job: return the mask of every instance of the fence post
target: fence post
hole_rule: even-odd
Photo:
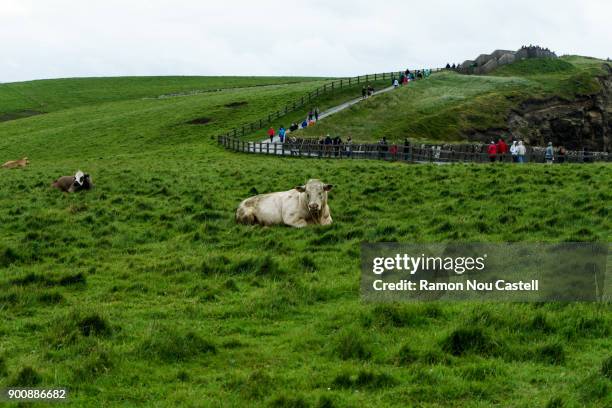
[[[343,81],[341,78],[340,83],[340,88],[344,87],[343,86]]]

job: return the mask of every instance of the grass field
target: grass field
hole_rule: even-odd
[[[465,134],[471,131],[506,127],[506,119],[511,109],[530,99],[557,97],[571,100],[578,95],[589,95],[599,92],[601,87],[596,78],[604,75],[603,60],[572,56],[555,59],[526,60],[500,68],[487,76],[468,76],[450,72],[436,73],[426,81],[417,81],[390,93],[385,94],[356,105],[323,121],[317,127],[298,132],[301,136],[316,137],[327,134],[340,135],[344,140],[350,133],[355,141],[375,142],[385,135],[389,141],[403,141],[405,137],[426,141],[465,141]]]
[[[323,78],[275,77],[183,77],[123,77],[77,78],[29,81],[25,82],[0,84],[0,119],[3,115],[6,120],[13,117],[28,116],[27,112],[36,113],[46,113],[74,107],[143,98],[155,98],[175,95],[210,92],[225,89],[261,86],[291,84],[313,81],[323,81]]]
[[[28,154],[30,168],[0,172],[0,369],[0,386],[68,386],[73,406],[170,406],[385,407],[390,406],[455,407],[604,407],[612,405],[612,317],[610,304],[366,304],[359,300],[359,242],[401,241],[405,242],[610,241],[611,165],[601,164],[585,166],[491,165],[410,166],[391,163],[280,158],[229,153],[210,138],[276,109],[318,85],[312,81],[143,101],[141,92],[126,86],[113,102],[85,104],[29,118],[0,123],[0,162]],[[329,196],[334,225],[302,229],[235,226],[233,215],[239,200],[253,194],[288,189],[315,176],[336,186]],[[52,179],[79,169],[91,172],[96,188],[89,193],[66,196],[48,187]],[[205,126],[186,123],[202,116],[211,119]]]

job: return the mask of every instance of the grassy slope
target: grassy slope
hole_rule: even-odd
[[[22,171],[4,171],[0,180],[0,354],[0,387],[10,384],[69,385],[75,404],[92,406],[142,403],[172,406],[329,406],[427,406],[542,406],[557,397],[567,406],[604,406],[610,402],[611,381],[600,372],[603,360],[610,357],[611,310],[609,305],[428,304],[422,305],[370,305],[359,302],[359,242],[364,241],[552,241],[610,240],[611,167],[607,165],[584,166],[409,166],[377,162],[321,161],[231,154],[217,147],[210,137],[279,107],[311,85],[301,84],[161,100],[118,102],[78,108],[0,124],[0,159],[29,154],[33,165]],[[232,214],[239,200],[253,193],[285,189],[314,176],[337,185],[329,200],[336,223],[329,228],[288,229],[236,226]],[[72,173],[77,167],[91,172],[98,187],[90,193],[66,197],[46,186],[57,175]],[[459,327],[483,333],[488,348],[472,350],[458,356],[443,352],[446,339]],[[210,116],[214,121],[202,127],[183,123],[198,116]],[[233,110],[223,105],[238,100],[249,103]]]
[[[153,98],[165,95],[196,92],[202,92],[224,88],[235,88],[257,86],[287,84],[310,81],[321,81],[322,78],[276,77],[204,77],[169,76],[165,77],[125,77],[77,78],[31,81],[25,82],[0,84],[0,114],[17,114],[21,111],[26,110],[45,112],[50,112],[73,107],[99,103],[144,98]]]
[[[321,125],[302,133],[310,137],[328,133],[341,135],[344,139],[350,133],[356,141],[377,141],[384,135],[390,140],[400,141],[406,138],[439,141],[457,141],[463,139],[462,133],[475,129],[482,130],[506,126],[506,117],[511,109],[527,99],[557,96],[570,99],[577,95],[592,94],[600,89],[595,76],[603,74],[602,60],[571,56],[553,60],[528,60],[500,68],[488,76],[466,76],[448,72],[436,74],[426,81],[418,81],[389,94],[382,95],[325,120]]]
[[[309,110],[318,107],[321,113],[330,108],[335,107],[345,102],[361,97],[361,90],[364,83],[361,83],[333,91],[333,92],[323,94],[310,104],[296,110],[285,115],[272,124],[277,131],[282,126],[289,127],[294,122],[300,124],[307,117]],[[267,132],[268,126],[265,127],[245,136],[245,140],[260,141],[267,138]],[[378,81],[370,81],[367,83],[371,85],[376,89],[381,89],[386,87],[390,84],[388,80],[380,80]]]

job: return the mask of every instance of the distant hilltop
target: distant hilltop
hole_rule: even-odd
[[[510,64],[516,61],[535,58],[557,58],[556,54],[548,49],[537,46],[522,46],[518,51],[501,50],[497,50],[490,54],[482,54],[474,60],[465,60],[459,67],[459,71],[468,74],[486,74],[494,70],[500,66]]]

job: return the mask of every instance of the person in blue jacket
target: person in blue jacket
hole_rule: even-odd
[[[279,131],[278,133],[279,137],[281,143],[284,143],[286,132],[286,128],[285,130],[284,126],[280,126]]]

